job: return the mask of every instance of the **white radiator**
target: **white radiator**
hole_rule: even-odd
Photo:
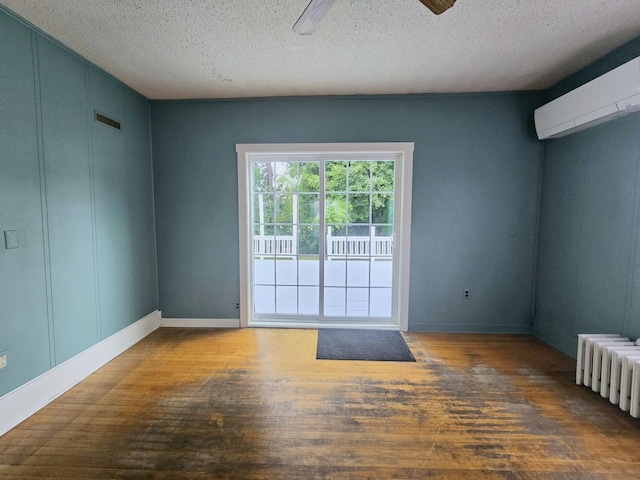
[[[595,342],[592,348],[593,353],[591,371],[591,387],[593,391],[598,392],[601,390],[601,385],[602,381],[608,383],[610,380],[610,356],[613,351],[619,351],[626,348],[636,348],[634,343],[625,338],[625,341],[613,341],[614,339],[611,341]],[[601,368],[609,361],[609,368]]]
[[[619,406],[621,410],[626,411],[630,410],[631,393],[634,387],[632,384],[632,376],[633,362],[640,361],[640,350],[638,353],[630,354],[622,354],[619,397]],[[638,385],[635,385],[637,390]]]
[[[636,361],[633,361],[632,374],[632,386],[630,400],[630,415],[635,418],[640,418],[640,362]]]
[[[609,398],[610,394],[611,374],[612,358],[613,352],[620,353],[636,353],[640,352],[640,348],[634,343],[628,344],[632,342],[621,342],[616,345],[606,345],[601,347],[601,354],[600,393],[603,398]],[[620,381],[615,381],[618,386]]]
[[[617,406],[620,402],[621,394],[628,391],[630,387],[625,384],[629,380],[627,375],[623,376],[623,359],[637,356],[640,357],[640,350],[637,352],[613,352],[611,356],[611,372],[610,391],[609,398],[610,402]]]
[[[576,368],[576,384],[579,385],[583,384],[583,379],[587,374],[585,371],[585,359],[591,354],[586,352],[588,340],[605,339],[610,338],[620,337],[620,335],[614,334],[579,334],[578,337],[577,363]],[[589,365],[591,365],[591,360],[589,360]],[[589,349],[591,349],[591,345],[589,345]],[[590,374],[590,366],[589,368],[589,376]]]
[[[616,334],[579,334],[578,339],[578,351],[576,363],[576,383],[591,387],[593,391],[600,392],[601,396],[609,399],[611,403],[616,404],[624,411],[629,411],[634,418],[640,417],[640,338],[635,342]]]
[[[600,359],[596,360],[596,355],[600,355],[599,345],[608,345],[612,343],[625,342],[630,342],[628,338],[623,337],[617,336],[605,337],[601,337],[589,336],[584,339],[584,352],[583,375],[583,379],[582,383],[586,386],[591,386],[591,383],[593,375],[593,367],[594,363],[600,364]]]

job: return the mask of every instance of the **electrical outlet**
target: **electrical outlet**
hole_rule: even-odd
[[[6,351],[1,353],[0,354],[0,370],[4,369],[8,367],[8,355]]]
[[[465,289],[463,292],[464,298],[469,298],[470,294],[469,290]]]
[[[235,302],[235,308],[237,311],[240,307],[240,305],[238,301],[236,304]]]

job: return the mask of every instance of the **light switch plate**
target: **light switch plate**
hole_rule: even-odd
[[[18,242],[18,236],[17,231],[13,230],[9,230],[11,231],[4,231],[5,248],[8,249],[15,249],[19,247]]]

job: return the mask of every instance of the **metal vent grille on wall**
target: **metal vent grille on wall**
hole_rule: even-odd
[[[96,113],[96,121],[100,122],[107,125],[117,129],[120,130],[121,128],[121,123],[113,119],[101,114],[97,112]]]

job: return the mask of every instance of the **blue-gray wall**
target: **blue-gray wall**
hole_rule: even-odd
[[[157,309],[157,293],[149,109],[147,100],[31,28],[0,7],[0,352],[8,352],[9,367],[0,371],[0,396],[14,389]],[[120,131],[94,121],[94,109],[123,123]],[[19,249],[5,249],[3,231],[18,231]]]
[[[415,141],[413,199],[410,308],[410,329],[437,331],[530,332],[539,182],[543,146],[536,140],[532,122],[532,110],[545,101],[542,92],[525,94],[431,95],[420,96],[300,98],[173,102],[153,101],[151,107],[153,140],[160,307],[164,317],[193,318],[238,318],[234,305],[239,300],[238,221],[236,143],[351,142]],[[463,299],[463,289],[470,289],[470,299]]]
[[[636,113],[566,137],[546,141],[539,240],[539,260],[537,280],[537,305],[534,331],[539,337],[575,357],[578,333],[619,333],[635,338],[640,336],[640,217],[640,113]],[[557,84],[549,92],[549,99],[555,98],[640,55],[640,37]]]

